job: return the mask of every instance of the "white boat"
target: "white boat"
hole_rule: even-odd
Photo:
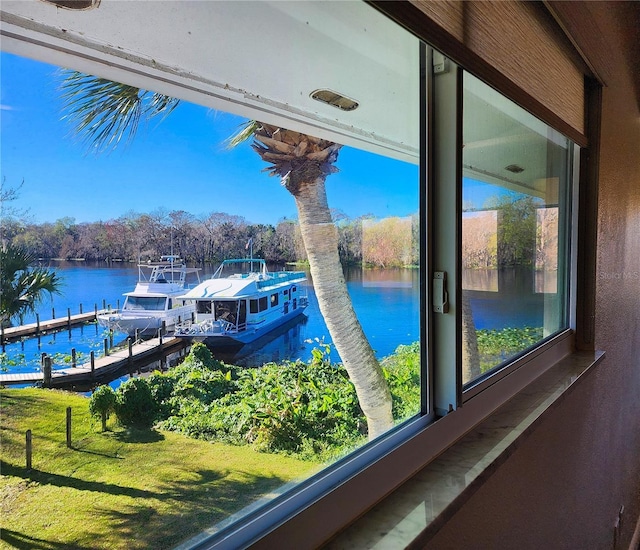
[[[194,276],[194,285],[199,283],[199,268],[190,268],[178,257],[171,255],[161,257],[160,262],[139,263],[138,268],[138,280],[134,290],[124,294],[125,300],[122,308],[98,315],[97,319],[99,324],[115,331],[125,332],[129,335],[149,336],[157,333],[163,327],[171,331],[177,323],[190,318],[195,314],[195,302],[181,298],[188,288],[187,277]]]
[[[203,342],[210,347],[231,347],[250,343],[302,314],[308,303],[307,297],[301,285],[306,281],[306,274],[301,271],[291,271],[269,272],[264,259],[230,259],[223,261],[212,277],[183,295],[182,299],[196,301],[195,321],[186,320],[176,325],[174,335]]]

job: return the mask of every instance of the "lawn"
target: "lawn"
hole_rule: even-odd
[[[100,433],[100,421],[89,418],[87,398],[69,392],[37,389],[0,389],[1,474],[0,479],[0,548],[65,549],[171,548],[221,521],[257,499],[289,482],[307,477],[319,469],[320,465],[284,456],[256,452],[250,448],[195,440],[172,432],[123,430],[110,421],[108,432]],[[25,434],[30,429],[32,433],[32,470],[26,471]],[[66,445],[66,407],[72,407],[72,447]]]

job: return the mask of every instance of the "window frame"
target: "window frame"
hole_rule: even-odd
[[[421,337],[423,389],[422,415],[399,426],[322,472],[305,481],[294,491],[278,497],[265,508],[258,508],[234,525],[230,520],[212,537],[206,533],[188,542],[183,548],[235,548],[251,544],[266,548],[287,544],[318,545],[347,525],[412,476],[460,437],[573,349],[577,302],[576,283],[577,210],[572,215],[571,279],[569,304],[570,328],[550,338],[499,370],[501,374],[472,387],[463,396],[460,372],[460,323],[457,315],[454,329],[456,346],[454,360],[434,354],[434,341],[444,337],[430,309],[433,301],[432,273],[440,269],[437,250],[444,248],[430,240],[437,226],[440,197],[435,192],[442,153],[441,149],[447,142],[434,139],[437,109],[432,70],[426,70],[421,91],[420,198],[421,250]],[[109,63],[108,55],[32,30],[12,34],[11,48],[26,51],[29,56],[64,66],[71,58],[77,68],[91,72],[92,65]],[[161,75],[149,68],[124,61],[110,65],[111,78],[118,80],[118,74],[138,73],[151,89],[159,82],[162,92],[195,101],[208,91],[175,75]],[[454,97],[456,108],[456,136],[455,155],[460,156],[461,122],[460,109],[461,85]],[[461,290],[459,250],[455,250],[453,298],[457,298]],[[434,52],[429,46],[421,56],[422,68],[431,68]],[[573,167],[579,166],[580,143],[571,136],[575,143]],[[460,190],[461,162],[456,161],[456,194]],[[435,365],[456,364],[453,382],[451,368],[444,372]],[[461,217],[457,206],[454,234],[458,237]],[[572,197],[574,208],[578,203],[578,186],[574,185]],[[478,68],[471,63],[465,69],[476,75]],[[455,77],[460,82],[461,68],[455,67]],[[502,94],[520,104],[518,99],[500,90]],[[579,177],[576,168],[573,174],[574,183]],[[415,33],[421,41],[424,33]],[[344,517],[344,510],[349,510],[350,516]],[[452,334],[448,326],[444,334]],[[15,41],[23,43],[16,48]],[[442,418],[436,419],[436,410]]]

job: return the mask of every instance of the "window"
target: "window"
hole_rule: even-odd
[[[196,302],[196,307],[197,313],[207,314],[211,314],[212,312],[212,302],[207,300],[208,301],[199,300],[197,301]]]
[[[570,216],[571,144],[569,140],[465,71],[463,84],[462,225],[462,287],[463,383],[467,384],[482,378],[546,338],[568,327],[568,261]]]
[[[128,296],[126,302],[123,307],[124,310],[138,310],[157,311],[161,311],[165,309],[166,299],[167,298],[161,297]]]
[[[392,397],[394,421],[369,442],[362,435],[364,420],[336,432],[349,445],[321,454],[327,448],[303,436],[287,453],[305,452],[312,462],[299,484],[275,482],[264,489],[269,501],[238,502],[212,536],[199,538],[200,547],[229,544],[240,548],[261,536],[309,535],[312,545],[363,511],[427,462],[488,410],[461,406],[464,400],[483,399],[479,391],[510,374],[528,349],[543,352],[559,344],[570,330],[571,229],[575,224],[572,189],[575,148],[569,140],[364,3],[348,2],[201,2],[185,7],[185,20],[194,23],[193,47],[177,47],[162,29],[140,29],[135,43],[115,45],[135,52],[144,62],[124,63],[117,52],[91,45],[113,43],[110,26],[73,29],[75,37],[89,31],[94,42],[62,49],[53,42],[50,57],[71,67],[109,67],[108,77],[182,99],[198,129],[184,132],[190,148],[178,149],[186,158],[199,149],[213,150],[201,128],[216,121],[230,128],[248,120],[259,120],[267,130],[253,143],[262,158],[241,156],[224,164],[232,175],[212,192],[209,163],[199,174],[193,161],[192,189],[204,173],[207,186],[187,199],[189,205],[211,195],[217,210],[223,202],[271,219],[248,220],[252,229],[279,237],[262,248],[281,261],[317,261],[307,283],[291,287],[292,311],[306,306],[308,315],[326,316],[347,311],[352,302],[356,317],[385,372]],[[207,218],[194,242],[213,256],[241,242],[239,254],[258,253],[258,239],[230,238],[234,215]],[[312,144],[325,144],[310,160],[325,159],[316,178],[326,178],[326,195],[307,193],[293,166]],[[322,350],[335,364],[344,361],[337,349],[341,333],[330,338],[308,320],[305,329],[306,340],[334,345]],[[245,36],[261,36],[264,28],[272,29],[257,58],[254,47],[227,48]],[[217,301],[216,318],[238,314],[244,324],[247,304]],[[154,6],[156,20],[169,31],[175,18],[171,1]],[[278,305],[278,293],[248,300],[251,315]],[[265,178],[266,194],[257,186],[237,191],[260,173],[270,169],[283,185]],[[117,21],[127,20],[126,3],[106,3]],[[305,224],[305,243],[314,229],[316,250],[305,254],[300,225]],[[39,46],[33,51],[32,22],[23,49],[50,60]],[[268,163],[279,152],[287,170],[279,172]],[[197,301],[197,313],[212,313],[212,301]],[[325,250],[334,238],[342,266]],[[332,285],[322,280],[324,268],[339,274]],[[333,294],[343,276],[350,296]],[[176,180],[165,184],[172,208],[181,197],[169,193]],[[310,197],[318,202],[296,210],[296,205]],[[271,431],[260,440],[266,445],[278,435]],[[212,526],[197,524],[194,537]],[[339,505],[346,496],[351,504],[347,512]],[[44,42],[59,34],[42,32]],[[328,395],[322,406],[339,401]],[[223,48],[227,55],[207,55]],[[267,193],[278,197],[266,205]],[[312,515],[321,508],[322,522]],[[530,363],[520,372],[536,370]],[[407,471],[393,467],[399,460]]]

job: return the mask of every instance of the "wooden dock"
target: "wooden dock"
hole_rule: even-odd
[[[40,383],[48,387],[56,387],[71,386],[75,384],[89,384],[93,381],[97,381],[121,370],[127,369],[131,372],[141,369],[155,360],[159,360],[167,355],[188,347],[190,343],[186,338],[166,337],[161,339],[157,338],[138,342],[122,349],[113,350],[107,355],[95,359],[92,366],[91,361],[75,367],[56,368],[52,366],[50,380],[45,382],[45,375],[44,371],[30,373],[0,374],[0,385],[27,384],[35,384]]]
[[[109,310],[100,310],[94,309],[92,312],[82,313],[72,315],[69,313],[64,317],[56,318],[44,321],[37,320],[36,322],[14,327],[0,328],[0,344],[3,344],[18,340],[25,337],[31,337],[50,332],[70,329],[73,327],[95,321],[99,314],[107,312]]]

